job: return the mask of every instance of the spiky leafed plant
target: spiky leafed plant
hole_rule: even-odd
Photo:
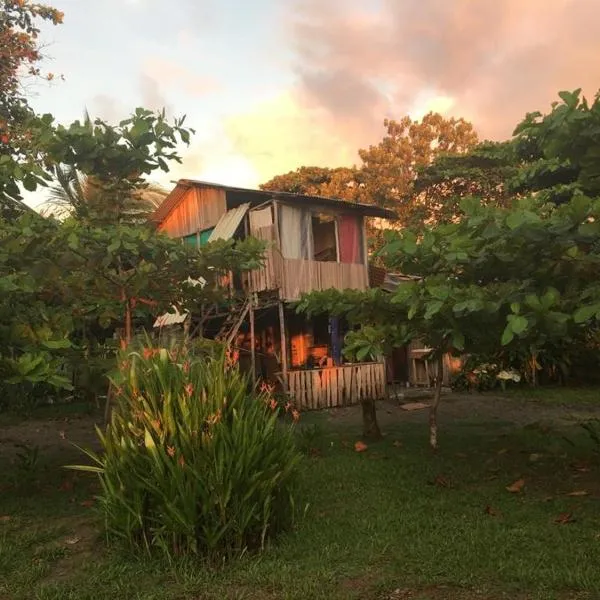
[[[266,385],[261,391],[252,389],[246,376],[241,373],[233,357],[217,345],[213,350],[191,356],[186,347],[158,348],[146,347],[140,352],[126,352],[121,355],[119,376],[114,380],[117,387],[117,403],[110,423],[104,432],[97,429],[103,453],[86,452],[95,464],[70,468],[98,473],[102,487],[98,499],[108,533],[136,547],[169,555],[196,554],[215,558],[240,555],[247,550],[262,548],[267,540],[289,525],[294,514],[296,482],[300,456],[295,446],[292,429],[279,420],[280,408]]]

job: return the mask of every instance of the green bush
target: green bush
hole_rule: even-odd
[[[269,390],[255,391],[230,356],[222,350],[193,357],[181,348],[166,349],[145,348],[120,357],[120,378],[114,380],[117,398],[111,421],[104,433],[97,431],[104,451],[99,456],[87,451],[98,466],[73,468],[96,471],[99,475],[102,489],[99,499],[108,532],[150,552],[157,550],[173,555],[193,553],[212,557],[235,556],[249,549],[262,548],[267,539],[290,524],[294,513],[294,491],[300,456],[295,447],[292,426],[281,422],[280,411]]]

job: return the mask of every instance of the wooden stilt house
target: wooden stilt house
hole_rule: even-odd
[[[201,328],[204,335],[222,339],[247,351],[240,355],[255,376],[279,382],[295,399],[299,406],[306,409],[341,406],[358,402],[363,398],[382,398],[385,394],[385,363],[374,362],[348,364],[341,355],[341,341],[345,332],[343,322],[328,317],[309,319],[295,313],[291,306],[303,293],[333,288],[364,290],[370,285],[364,217],[395,218],[392,212],[378,207],[321,197],[237,188],[190,180],[180,180],[152,217],[159,230],[197,246],[216,239],[242,239],[250,235],[268,243],[263,267],[228,282],[238,299],[224,315],[216,309],[207,310],[204,315],[191,315],[191,330]],[[185,316],[160,317],[155,325],[159,327],[168,322],[181,323]]]

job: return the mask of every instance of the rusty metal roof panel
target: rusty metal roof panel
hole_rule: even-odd
[[[356,211],[366,216],[378,217],[391,220],[397,219],[397,215],[391,210],[374,205],[354,202],[336,198],[276,191],[251,189],[236,187],[190,179],[180,179],[177,183],[184,191],[192,187],[219,189],[233,194],[244,195],[255,205],[273,199],[291,203],[300,202],[307,204],[316,204],[344,210]],[[160,221],[178,201],[177,197],[168,197],[154,214],[152,219]]]
[[[157,317],[154,323],[153,328],[160,328],[173,325],[182,324],[187,318],[189,313],[185,312],[181,313],[175,308],[175,312],[171,313],[166,313]]]
[[[225,213],[221,218],[215,227],[208,240],[210,242],[221,239],[227,240],[232,238],[250,207],[250,203],[245,203]]]

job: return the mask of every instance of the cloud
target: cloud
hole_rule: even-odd
[[[295,70],[299,83],[300,95],[309,106],[326,109],[341,129],[347,128],[349,120],[362,122],[361,128],[350,127],[349,137],[373,140],[373,124],[386,116],[401,117],[415,107],[415,100],[423,94],[447,99],[446,106],[452,113],[471,117],[484,135],[492,137],[508,136],[517,122],[529,111],[549,107],[559,89],[581,88],[593,95],[600,84],[600,23],[597,0],[501,0],[496,2],[465,0],[379,0],[378,7],[369,0],[331,0],[326,4],[316,0],[295,0],[287,24],[296,57]]]
[[[218,82],[213,78],[198,74],[182,66],[176,62],[162,58],[156,57],[148,58],[143,67],[143,71],[144,75],[160,83],[160,85],[168,88],[174,91],[182,91],[186,94],[193,97],[200,97],[218,90],[219,86]]]
[[[296,168],[302,165],[336,166],[350,164],[356,160],[357,147],[336,130],[330,114],[323,108],[305,106],[297,95],[291,92],[281,92],[255,105],[246,112],[228,117],[224,124],[225,133],[231,145],[232,151],[250,161],[256,171],[260,182],[264,182],[273,176]]]

